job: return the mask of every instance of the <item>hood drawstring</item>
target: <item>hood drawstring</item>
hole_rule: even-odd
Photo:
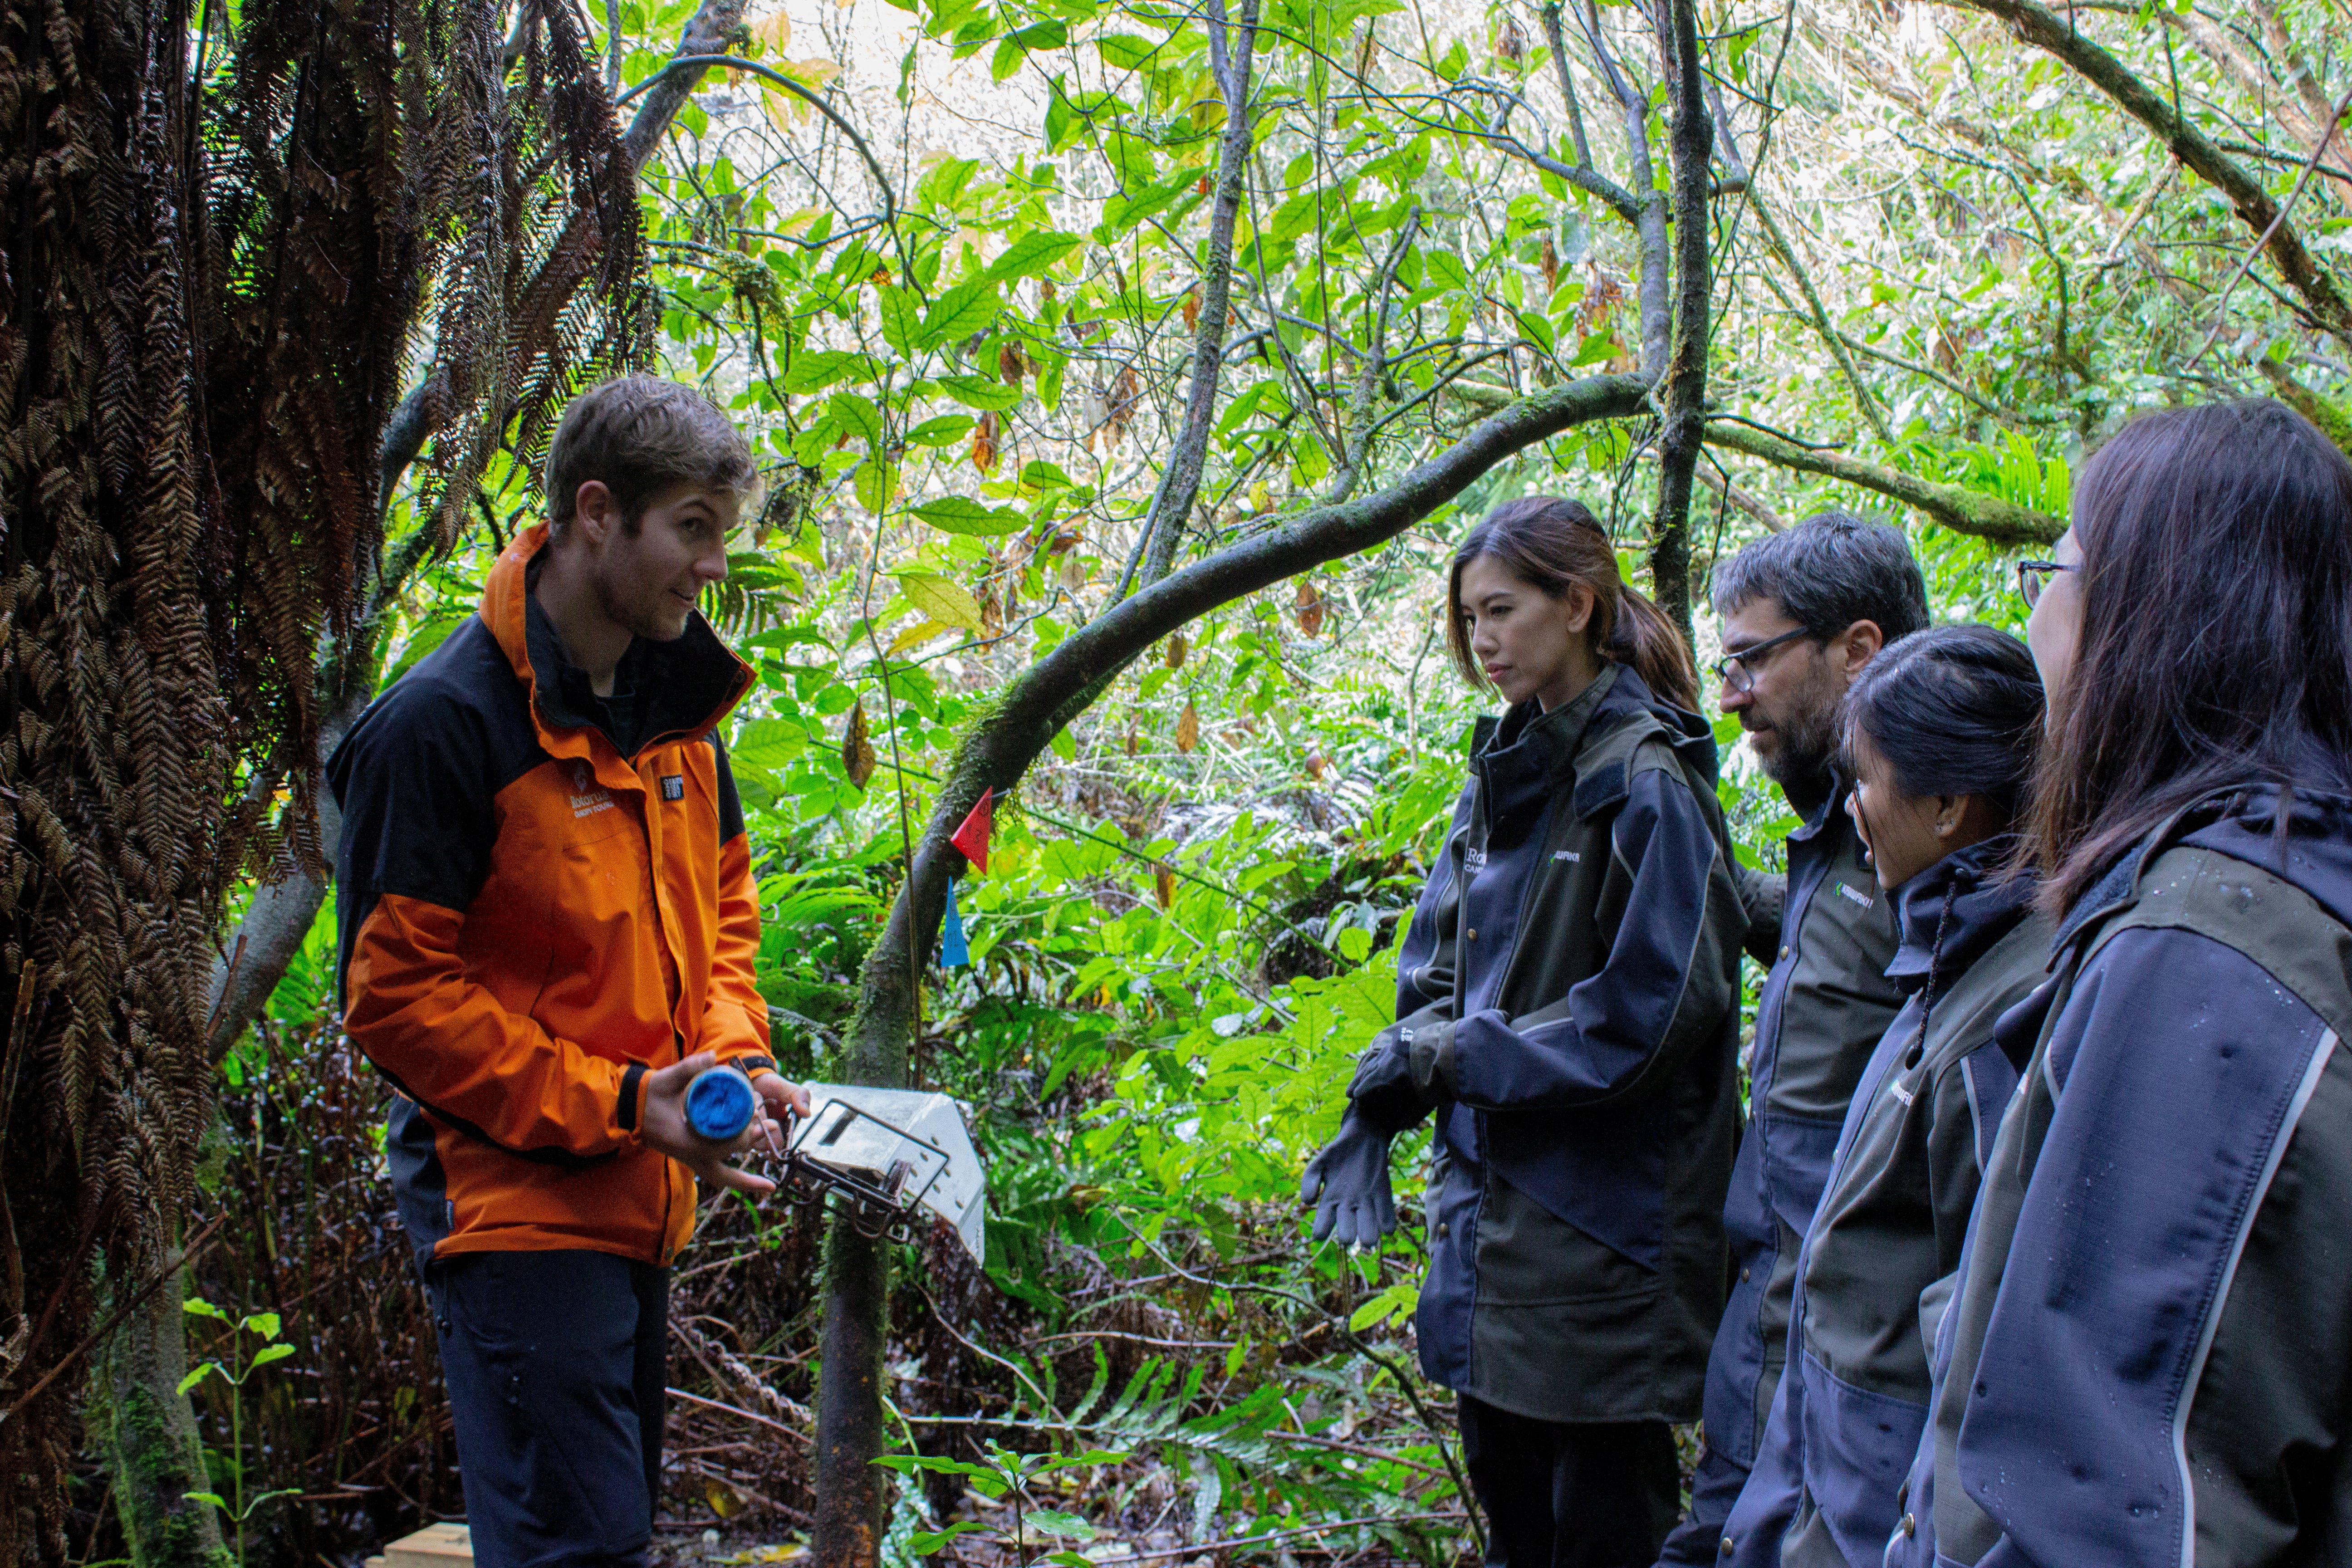
[[[1939,915],[1935,933],[1931,942],[1926,986],[1922,994],[1922,1015],[1914,1040],[1904,1065],[1906,1070],[1916,1066],[1924,1056],[1924,1047],[1937,994],[1941,950],[1958,896],[1956,892],[1947,898]]]

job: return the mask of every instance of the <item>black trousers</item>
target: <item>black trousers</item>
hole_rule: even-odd
[[[569,1251],[468,1253],[433,1263],[426,1272],[453,1416],[474,1561],[478,1568],[634,1568],[645,1561],[658,1489],[666,1403],[667,1270],[605,1254]]]
[[[1680,1479],[1671,1429],[1665,1421],[1572,1424],[1549,1422],[1508,1413],[1463,1394],[1459,1402],[1463,1447],[1472,1484],[1486,1522],[1489,1568],[1650,1568],[1680,1512]]]

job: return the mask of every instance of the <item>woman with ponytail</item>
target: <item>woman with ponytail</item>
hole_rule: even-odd
[[[1509,707],[1475,727],[1468,781],[1400,954],[1398,1018],[1360,1056],[1338,1136],[1307,1169],[1303,1196],[1317,1206],[1314,1237],[1374,1246],[1393,1225],[1389,1143],[1433,1111],[1437,1137],[1427,1193],[1429,1268],[1415,1318],[1423,1372],[1458,1393],[1466,1466],[1490,1529],[1489,1560],[1517,1568],[1648,1568],[1679,1512],[1678,1473],[1670,1424],[1695,1420],[1727,1272],[1721,1210],[1733,1156],[1741,906],[1716,794],[1716,746],[1696,704],[1693,660],[1675,625],[1621,577],[1612,543],[1584,506],[1536,497],[1505,503],[1467,535],[1449,574],[1448,644],[1466,679],[1496,689]]]
[[[1995,1022],[2042,980],[2053,931],[2032,909],[2039,879],[2011,866],[2043,712],[2042,688],[2026,645],[1989,626],[1943,626],[1901,637],[1872,658],[1847,690],[1839,717],[1847,804],[1881,888],[1893,896],[1902,943],[1886,973],[1907,996],[1864,1068],[1797,1262],[1788,1360],[1754,1466],[1725,1526],[1721,1562],[1728,1568],[1837,1568],[1878,1559],[1900,1521],[1899,1487],[1927,1422],[1930,1372],[1927,1348],[2016,1070],[1993,1037]]]

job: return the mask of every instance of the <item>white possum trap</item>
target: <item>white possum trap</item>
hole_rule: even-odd
[[[794,1126],[784,1152],[783,1185],[792,1195],[805,1200],[829,1190],[851,1198],[846,1215],[867,1236],[908,1239],[925,1209],[946,1220],[976,1263],[984,1262],[985,1180],[959,1102],[941,1093],[809,1082],[811,1114]]]

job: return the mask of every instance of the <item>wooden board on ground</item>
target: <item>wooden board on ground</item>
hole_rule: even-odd
[[[388,1545],[382,1555],[366,1558],[365,1568],[468,1568],[473,1560],[467,1526],[462,1523],[438,1522]]]

